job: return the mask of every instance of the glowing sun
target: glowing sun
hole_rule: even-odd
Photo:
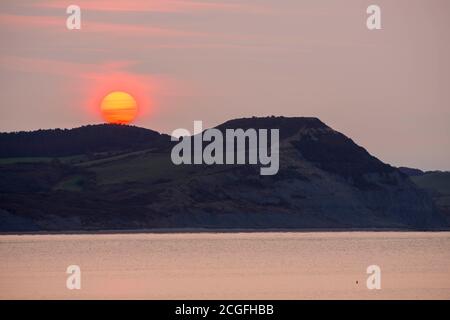
[[[105,96],[102,100],[101,105],[101,111],[104,118],[108,123],[119,124],[127,124],[131,122],[136,118],[138,110],[138,106],[136,100],[129,94],[125,92],[119,91],[114,91]]]

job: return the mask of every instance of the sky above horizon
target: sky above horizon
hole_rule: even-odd
[[[33,130],[43,128],[68,128],[103,122],[99,109],[100,99],[111,91],[122,90],[134,95],[139,106],[139,116],[133,124],[166,133],[182,127],[192,130],[194,120],[202,120],[205,127],[211,127],[233,118],[276,115],[317,117],[333,128],[345,134],[383,161],[396,166],[407,166],[430,170],[450,170],[450,0],[349,0],[344,2],[340,0],[228,0],[214,1],[192,0],[123,0],[23,1],[3,0],[0,4],[0,82],[1,86],[0,131]],[[371,31],[366,28],[367,8],[371,3],[381,6],[382,29]],[[81,7],[81,30],[67,30],[66,25],[66,9],[71,3]]]

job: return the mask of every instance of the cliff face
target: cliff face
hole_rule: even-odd
[[[269,117],[231,120],[217,127],[220,131],[229,128],[280,129],[280,168],[278,174],[271,176],[261,176],[257,165],[172,165],[169,145],[156,149],[136,149],[122,153],[113,152],[96,155],[94,159],[81,155],[72,159],[62,158],[45,163],[8,163],[0,166],[2,176],[7,177],[0,185],[0,206],[5,217],[19,217],[42,229],[49,230],[163,228],[304,228],[355,229],[378,228],[413,229],[437,229],[446,227],[446,222],[435,208],[431,198],[399,170],[381,162],[351,140],[314,118]]]

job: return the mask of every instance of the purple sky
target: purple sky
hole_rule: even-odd
[[[167,133],[181,127],[192,129],[192,120],[203,120],[205,126],[212,126],[232,118],[257,115],[315,116],[347,135],[385,162],[427,169],[450,170],[450,1],[446,0],[247,0],[204,1],[200,0],[113,1],[99,0],[44,1],[2,0],[0,4],[0,54],[1,86],[0,131],[31,130],[41,128],[70,127],[103,122],[97,110],[101,96],[112,90],[124,90],[136,96],[142,111],[135,124]],[[370,31],[366,28],[366,8],[372,3],[382,8],[382,30]],[[82,30],[66,30],[66,7],[72,3],[82,8]]]

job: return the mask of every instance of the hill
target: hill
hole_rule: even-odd
[[[0,159],[0,224],[2,231],[39,230],[58,231],[81,230],[167,228],[215,228],[228,229],[243,228],[264,229],[271,228],[320,229],[381,229],[432,230],[447,228],[448,224],[441,212],[437,210],[429,193],[416,186],[406,174],[374,157],[348,137],[334,130],[316,118],[267,117],[234,119],[217,126],[220,131],[229,128],[280,129],[280,170],[276,176],[260,176],[258,165],[173,165],[170,158],[170,143],[168,137],[147,129],[124,126],[90,126],[69,130],[57,130],[57,136],[50,132],[43,136],[41,131],[1,135],[0,146],[9,146],[8,158]],[[97,141],[84,148],[78,141],[71,150],[71,141],[75,141],[73,130],[78,131],[77,136],[90,136]],[[13,142],[23,135],[27,136],[28,142],[18,146]],[[37,140],[41,144],[51,144],[51,148],[45,149],[36,147]],[[106,131],[108,143],[101,145],[105,138]]]
[[[428,191],[430,195],[433,199],[440,212],[445,216],[450,226],[450,172],[444,172],[434,171],[432,172],[426,172],[421,175],[418,175],[411,178],[414,183],[421,188]]]
[[[165,147],[170,140],[170,136],[160,134],[155,131],[132,126],[101,124],[103,125],[90,125],[72,129],[63,129],[41,130],[30,132],[22,132],[0,133],[0,158],[23,157],[59,157],[106,152],[129,151],[133,151],[151,148],[158,148]]]

